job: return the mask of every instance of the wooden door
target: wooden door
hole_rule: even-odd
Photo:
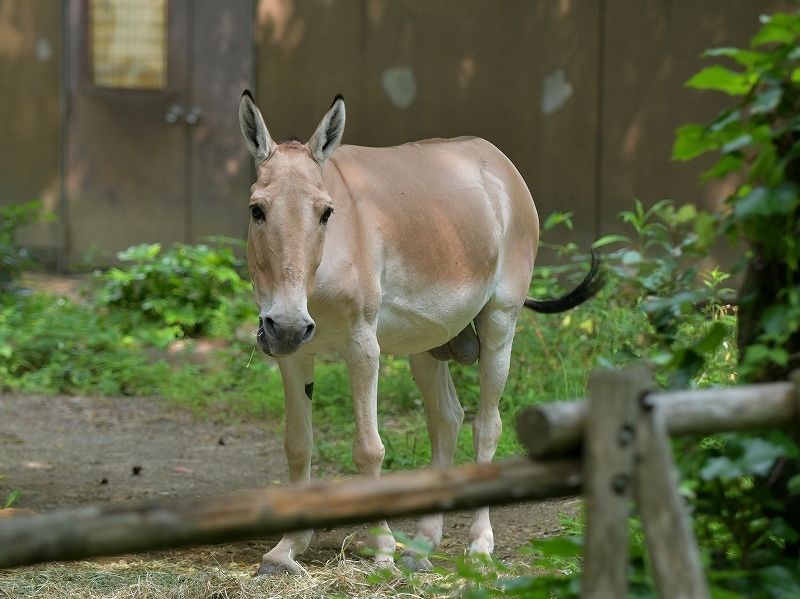
[[[253,74],[253,0],[70,0],[70,71],[68,81],[69,112],[66,141],[65,164],[68,205],[65,224],[67,255],[71,265],[93,252],[92,264],[113,264],[116,252],[139,243],[197,242],[209,234],[244,238],[247,222],[247,192],[252,176],[251,161],[238,136],[237,107],[241,90],[251,85]]]

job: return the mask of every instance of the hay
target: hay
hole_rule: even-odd
[[[313,599],[323,597],[344,597],[356,599],[399,597],[406,599],[436,599],[456,596],[463,592],[463,582],[446,573],[433,573],[408,576],[395,569],[379,569],[369,560],[347,556],[344,552],[324,565],[307,566],[299,575],[253,578],[254,564],[232,563],[208,567],[188,558],[175,561],[137,556],[70,563],[59,563],[0,571],[0,599],[51,599],[67,597],[77,599]],[[516,570],[529,570],[524,566],[517,566]]]
[[[90,561],[48,564],[0,571],[0,599],[53,599],[57,598],[94,599],[308,599],[339,597],[362,599],[400,598],[405,599],[444,599],[463,595],[466,583],[451,572],[454,568],[454,557],[432,560],[443,563],[445,567],[435,573],[409,575],[394,568],[378,568],[371,559],[358,557],[349,552],[355,533],[345,537],[340,552],[326,562],[306,566],[300,574],[253,578],[257,565],[236,560],[250,560],[255,555],[260,555],[259,542],[197,547],[187,550],[162,551],[155,554],[123,556],[119,558],[101,558]],[[534,573],[530,565],[518,563],[504,566],[506,576]],[[222,564],[218,559],[227,555],[228,563]]]
[[[396,595],[398,582],[405,584],[401,576],[377,585],[367,582],[367,577],[375,571],[365,562],[350,560],[340,562],[332,567],[310,568],[298,576],[281,576],[273,578],[252,578],[252,567],[239,565],[217,566],[201,571],[194,562],[173,563],[123,559],[115,563],[80,562],[72,564],[58,564],[0,572],[0,595],[3,599],[32,598],[118,599],[183,598],[204,599],[297,598],[328,597],[332,595],[357,598]]]
[[[172,561],[145,559],[134,556],[124,557],[115,561],[108,560],[50,564],[0,571],[0,599],[36,598],[47,599],[67,597],[78,599],[184,599],[269,599],[273,598],[304,599],[333,596],[354,598],[397,597],[412,599],[433,597],[429,590],[440,586],[447,576],[442,574],[425,574],[408,578],[396,570],[378,570],[371,561],[347,557],[343,554],[327,564],[307,567],[300,575],[253,578],[253,565],[232,563],[207,568],[192,560]]]

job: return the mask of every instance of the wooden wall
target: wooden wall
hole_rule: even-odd
[[[684,88],[683,83],[710,60],[698,58],[703,49],[723,45],[744,45],[759,27],[759,14],[797,7],[791,0],[544,0],[524,2],[510,0],[252,0],[255,20],[256,98],[273,136],[290,135],[310,136],[336,92],[345,94],[348,116],[344,143],[381,146],[437,136],[478,135],[490,140],[514,161],[530,186],[542,217],[556,210],[576,212],[577,236],[590,239],[619,229],[616,213],[632,206],[635,197],[649,204],[664,198],[713,206],[731,185],[724,182],[698,187],[697,176],[709,162],[674,163],[669,160],[676,127],[689,122],[706,122],[731,100],[723,95]],[[58,214],[60,175],[61,3],[44,0],[0,0],[0,203],[16,203],[40,197],[51,212]],[[38,228],[30,238],[43,249],[58,250],[69,235],[69,229],[51,225]]]
[[[0,0],[0,204],[16,204],[40,199],[49,213],[58,214],[61,192],[60,161],[61,129],[61,92],[62,24],[61,3],[50,0]],[[44,251],[44,259],[53,265],[60,238],[60,228],[56,223],[42,225],[29,232],[26,240]]]

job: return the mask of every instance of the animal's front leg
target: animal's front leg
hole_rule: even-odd
[[[309,481],[313,439],[312,435],[311,416],[314,357],[298,353],[278,360],[284,386],[285,400],[285,415],[284,446],[288,462],[289,476],[291,482]],[[300,573],[300,565],[293,559],[306,550],[313,535],[313,530],[304,530],[285,534],[277,545],[263,556],[257,575],[264,575],[287,572]]]
[[[354,407],[355,425],[355,434],[353,446],[353,459],[360,474],[367,477],[378,477],[381,471],[385,450],[378,431],[377,412],[377,389],[380,351],[374,330],[368,330],[355,337],[345,358],[349,374]],[[387,523],[384,519],[376,525],[382,532],[371,535],[370,544],[375,551],[375,562],[380,563],[392,563],[395,549],[395,542]]]

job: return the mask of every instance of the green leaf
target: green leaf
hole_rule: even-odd
[[[728,333],[727,327],[719,321],[715,321],[710,329],[702,339],[695,343],[692,346],[696,351],[706,353],[715,352],[720,346],[722,342],[726,337]]]
[[[777,152],[774,143],[761,144],[761,149],[758,155],[751,165],[748,180],[754,182],[761,180],[768,186],[777,186],[781,181],[783,177],[783,170],[778,160]]]
[[[711,246],[717,240],[716,223],[715,217],[707,212],[700,212],[693,223],[694,231],[697,236],[697,248],[702,250]]]
[[[777,13],[768,17],[762,29],[752,38],[750,43],[751,47],[756,47],[764,44],[781,43],[785,43],[789,44],[794,42],[797,36],[797,20],[796,16],[792,16],[781,13]]]
[[[764,588],[772,599],[795,599],[800,596],[800,572],[792,571],[785,567],[777,565],[765,567],[759,571],[759,577]]]
[[[729,480],[737,478],[743,474],[741,467],[727,456],[721,456],[719,457],[709,458],[698,474],[702,480],[706,481],[719,478]]]
[[[680,127],[676,132],[676,140],[673,148],[672,159],[685,161],[693,158],[711,150],[718,149],[721,145],[708,135],[704,126],[694,124],[690,124]]]
[[[573,227],[573,223],[571,218],[574,214],[574,212],[560,213],[562,212],[554,212],[546,219],[543,225],[543,230],[548,230],[559,224],[564,223],[571,231]]]
[[[745,473],[761,476],[767,476],[778,458],[785,457],[786,452],[783,447],[773,444],[761,438],[756,437],[741,440],[744,448],[744,455],[737,460],[740,464]]]
[[[701,174],[701,183],[704,183],[710,179],[718,179],[732,172],[740,170],[743,164],[743,157],[739,155],[729,154],[724,154],[714,167]]]
[[[701,56],[710,57],[718,57],[722,56],[731,58],[743,66],[750,67],[763,63],[766,55],[764,53],[752,50],[745,50],[733,47],[721,47],[707,50],[701,54]]]
[[[536,549],[538,553],[547,558],[554,557],[568,558],[569,557],[579,557],[583,549],[583,543],[581,537],[563,536],[546,539],[535,539],[531,541],[532,546]]]
[[[676,214],[675,218],[675,222],[679,224],[688,222],[696,218],[697,214],[697,208],[692,204],[685,204],[679,208]]]
[[[709,127],[709,131],[713,133],[717,133],[726,129],[731,125],[735,123],[737,127],[741,127],[741,109],[733,109],[735,110],[724,111]]]
[[[800,537],[795,529],[787,523],[785,519],[780,517],[776,517],[769,520],[767,532],[770,536],[782,539],[791,543],[795,543]]]
[[[760,323],[766,333],[776,334],[788,330],[792,324],[792,312],[788,305],[777,304],[773,304],[766,309],[761,316]]]
[[[745,133],[726,143],[721,148],[721,152],[725,154],[732,152],[737,151],[750,145],[754,142],[753,137],[750,133]]]
[[[613,243],[633,243],[629,237],[618,235],[612,234],[604,236],[597,240],[591,245],[596,248],[597,248]]]
[[[782,87],[776,86],[777,87],[770,88],[757,95],[750,107],[751,114],[763,114],[774,110],[778,105],[782,97],[783,91]]]
[[[23,491],[20,489],[15,489],[9,494],[4,505],[4,509],[10,507],[23,495]]]
[[[626,265],[638,264],[638,263],[642,262],[642,258],[641,254],[637,251],[633,250],[629,250],[622,255],[621,262]]]
[[[800,494],[800,474],[796,474],[790,478],[787,482],[787,488],[790,494],[795,495]]]
[[[708,89],[721,91],[733,96],[744,95],[748,93],[758,77],[755,74],[735,72],[718,65],[714,65],[703,70],[696,74],[686,82],[686,86],[701,89]]]
[[[646,313],[651,314],[664,309],[669,309],[672,314],[676,315],[690,312],[696,303],[706,298],[707,294],[702,291],[684,291],[675,294],[669,297],[661,298],[649,299],[641,304],[641,309]]]
[[[743,197],[734,202],[734,213],[737,218],[744,220],[757,216],[770,216],[777,215],[784,216],[793,212],[800,203],[800,188],[790,183],[784,183],[774,188],[769,188],[764,186],[756,187]]]
[[[672,352],[664,351],[659,351],[652,354],[649,358],[652,363],[658,366],[666,366],[674,361],[674,355]]]
[[[764,187],[757,187],[740,199],[736,200],[734,206],[734,212],[737,218],[742,219],[746,219],[754,215],[762,214],[763,209],[762,207],[767,201],[769,194],[769,190]]]
[[[711,595],[711,599],[746,599],[743,595],[724,589],[717,587],[713,587],[709,589]]]
[[[161,246],[158,242],[154,244],[142,244],[130,247],[126,250],[118,252],[117,255],[118,259],[122,261],[145,261],[153,259],[161,250]]]

